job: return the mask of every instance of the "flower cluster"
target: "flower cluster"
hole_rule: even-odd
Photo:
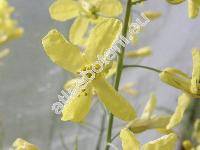
[[[67,92],[61,90],[62,96],[58,95],[59,101],[53,104],[52,108],[57,114],[62,113],[61,121],[71,121],[77,123],[83,123],[91,108],[93,96],[98,96],[98,98],[110,113],[109,117],[106,144],[106,150],[109,150],[109,146],[114,139],[119,136],[121,140],[123,150],[174,150],[179,137],[174,129],[183,119],[186,111],[192,102],[192,98],[196,99],[200,98],[200,50],[196,48],[192,50],[193,66],[192,77],[175,68],[167,67],[166,69],[160,70],[145,66],[124,64],[124,58],[132,59],[145,57],[151,55],[151,48],[146,46],[136,51],[130,51],[126,52],[125,48],[130,41],[136,42],[136,34],[143,30],[143,27],[150,21],[155,20],[161,16],[161,12],[147,11],[141,13],[145,23],[138,19],[134,23],[130,23],[132,18],[132,7],[146,0],[127,0],[123,23],[118,19],[122,11],[122,3],[118,0],[55,0],[49,9],[50,14],[53,19],[63,22],[74,18],[75,20],[69,30],[69,40],[57,30],[53,29],[41,40],[45,51],[49,58],[56,64],[72,74],[74,78],[66,83],[64,87]],[[144,109],[142,115],[138,117],[135,107],[118,91],[123,69],[127,67],[139,67],[155,71],[162,82],[183,91],[178,98],[178,104],[174,112],[169,115],[158,115],[154,113],[157,103],[156,95],[152,94]],[[200,122],[198,118],[194,126],[193,138],[197,144],[192,144],[193,141],[187,140],[182,143],[185,150],[199,149],[199,130]],[[148,130],[155,130],[162,134],[160,138],[143,144],[138,140],[137,136]],[[195,18],[199,15],[200,0],[188,0],[189,18]],[[117,117],[127,124],[122,128],[118,134],[112,138],[113,117]],[[19,149],[24,148],[28,150],[38,150],[33,145],[23,140],[17,140],[13,146]],[[173,5],[182,3],[185,0],[166,0]],[[134,92],[128,84],[123,90],[134,95]],[[112,77],[115,81],[113,87],[108,78]]]
[[[111,48],[106,49],[102,55],[97,54],[97,56],[91,56],[98,59],[94,62],[94,63],[82,66],[77,73],[77,74],[82,76],[80,78],[73,80],[75,85],[72,89],[70,88],[67,89],[67,93],[63,90],[60,92],[64,95],[62,96],[58,95],[58,98],[60,102],[57,102],[52,105],[52,110],[56,110],[55,111],[56,114],[60,114],[63,108],[63,104],[67,105],[66,103],[68,99],[69,100],[73,100],[74,97],[79,95],[86,90],[87,86],[97,77],[104,71],[105,73],[105,70],[109,70],[109,66],[108,66],[117,56],[117,54],[121,52],[119,47],[124,47],[128,44],[133,37],[133,33],[137,34],[139,28],[146,26],[149,21],[150,21],[145,15],[141,15],[145,21],[143,23],[140,19],[136,19],[138,23],[131,23],[129,27],[129,35],[130,33],[129,39],[128,39],[122,35],[120,35],[118,40],[114,42],[114,43]],[[98,31],[102,30],[102,26],[106,30],[106,26],[110,28],[112,26],[113,28],[115,23],[116,24],[116,28],[120,28],[118,29],[121,30],[121,26],[119,21],[117,20],[109,19],[104,22],[102,22],[98,27],[97,25],[91,33],[88,41],[92,41],[100,32]],[[47,38],[51,36],[49,33],[43,41],[44,48],[48,46],[45,46],[50,43],[45,42]],[[109,33],[114,35],[113,39],[119,36],[116,34],[115,36],[114,31],[113,33]],[[87,53],[83,55],[86,59],[87,55],[92,55]],[[138,50],[138,52],[143,53],[145,52],[139,52],[142,50]],[[48,49],[46,49],[47,55],[48,53]],[[117,31],[115,28],[113,29]]]
[[[9,7],[7,0],[0,0],[0,44],[2,44],[10,40],[21,36],[23,32],[23,29],[18,27],[17,26],[17,22],[11,18],[12,12],[13,14],[14,8],[10,6]]]
[[[7,1],[8,0],[0,0],[0,45],[2,45],[7,42],[13,39],[17,38],[21,36],[23,32],[23,29],[19,27],[17,27],[17,21],[12,19],[12,13],[14,12],[14,8],[10,6],[9,5]],[[5,57],[9,54],[10,50],[9,49],[5,49],[0,51],[0,59],[4,58]]]

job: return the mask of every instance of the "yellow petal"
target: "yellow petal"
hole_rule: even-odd
[[[167,129],[170,129],[174,127],[178,124],[180,123],[183,118],[184,113],[185,111],[188,107],[191,101],[190,97],[186,94],[184,93],[180,95],[178,99],[178,104],[175,111],[170,120],[169,124],[167,125]]]
[[[13,144],[13,146],[14,150],[39,150],[36,146],[22,139],[18,138],[18,140],[17,138]]]
[[[162,14],[161,12],[151,11],[147,11],[143,12],[146,17],[152,21],[159,18]]]
[[[64,84],[64,89],[66,90],[75,86],[76,86],[76,83],[77,79],[72,79],[68,81]]]
[[[92,91],[90,87],[86,87],[88,88],[78,96],[75,97],[71,99],[67,100],[66,104],[65,104],[62,112],[62,116],[61,120],[64,121],[68,121],[77,122],[79,123],[84,121],[86,117],[89,112],[91,104],[92,95]]]
[[[121,30],[122,26],[121,22],[120,21],[116,19],[111,18],[105,20],[94,28],[91,32],[90,37],[89,35],[88,43],[87,47],[85,51],[86,55],[92,62],[97,60],[97,55],[102,55],[109,47],[110,49],[114,41],[118,36]]]
[[[164,69],[161,74],[159,75],[161,80],[162,81],[168,84],[183,91],[190,94],[191,92],[190,93],[190,88],[191,82],[190,84],[190,79],[187,74],[184,73],[179,70],[178,70],[174,68],[168,68]]]
[[[59,21],[65,21],[67,20],[75,17],[78,16],[81,9],[80,10],[80,5],[77,1],[73,0],[56,0],[56,2],[55,0],[51,6],[50,5],[49,11],[52,18]]]
[[[169,122],[170,117],[168,116],[154,116],[149,119],[138,118],[130,122],[128,125],[130,128],[132,132],[136,133],[140,133],[150,129],[155,129],[166,128],[166,127]]]
[[[144,47],[142,48],[141,48],[137,50],[132,51],[128,51],[125,55],[127,57],[132,58],[143,57],[150,56],[152,53],[152,51],[150,47]]]
[[[194,93],[200,95],[200,49],[193,49],[192,53],[193,59],[193,69],[191,83],[191,89],[192,93]]]
[[[9,49],[5,49],[1,51],[0,52],[0,59],[1,59],[7,56],[8,54],[9,56],[10,50]]]
[[[122,13],[123,9],[121,2],[118,0],[101,0],[98,6],[97,6],[99,10],[99,13],[104,16],[109,17],[114,17],[118,16]]]
[[[69,38],[72,43],[76,45],[81,45],[79,46],[85,45],[87,40],[86,37],[84,37],[88,29],[89,23],[89,19],[85,17],[78,17],[74,22],[71,27],[70,30],[69,34]]]
[[[92,83],[94,86],[95,90],[100,98],[100,99],[105,105],[108,109],[108,110],[112,112],[112,114],[121,119],[127,121],[133,120],[135,117],[136,116],[135,111],[128,101],[126,100],[115,90],[114,89],[103,77],[97,77]]]
[[[155,130],[162,134],[164,134],[167,135],[165,134],[176,133],[171,129],[169,129],[169,130],[165,128],[159,128]]]
[[[78,47],[75,46],[70,43],[66,40],[65,39],[63,35],[57,31],[58,30],[53,29],[42,39],[42,43],[46,53],[54,63],[55,63],[66,70],[67,70],[74,73],[78,71],[81,67],[83,64],[84,66],[86,62],[85,62],[83,57]]]
[[[199,13],[200,1],[200,0],[188,0],[188,12],[189,18],[192,18],[193,19],[197,17]]]
[[[157,103],[157,99],[155,95],[156,94],[151,94],[151,96],[147,104],[146,105],[142,115],[141,118],[143,118],[146,119],[144,118],[148,119],[152,116],[153,112],[155,109]]]
[[[176,145],[177,137],[177,135],[173,133],[171,133],[169,134],[164,136],[158,139],[147,143],[143,145],[142,150],[162,150],[160,149],[165,150],[174,150]]]
[[[140,150],[140,142],[139,142],[131,131],[125,128],[126,129],[122,129],[120,133],[120,138],[122,142],[122,144],[123,150]]]

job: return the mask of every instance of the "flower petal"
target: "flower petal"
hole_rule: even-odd
[[[66,70],[67,70],[74,73],[83,65],[85,65],[85,62],[83,57],[78,47],[75,46],[70,43],[66,40],[65,39],[63,35],[57,31],[58,30],[53,29],[42,39],[42,43],[46,53],[54,63],[55,63]]]
[[[191,101],[190,97],[186,94],[184,92],[183,94],[179,96],[178,101],[178,106],[177,106],[175,111],[170,120],[168,126],[167,124],[167,129],[170,129],[174,127],[179,123],[180,123],[183,118],[184,113],[185,111],[188,107]]]
[[[128,101],[123,98],[106,80],[102,77],[98,77],[91,83],[93,84],[98,96],[100,97],[100,99],[111,112],[112,114],[121,119],[127,121],[133,120],[134,119],[136,115],[135,111]]]
[[[200,49],[193,49],[192,53],[193,59],[193,69],[191,83],[191,89],[192,93],[194,93],[200,95]]]
[[[174,150],[176,145],[177,137],[177,135],[173,133],[171,133],[169,134],[164,136],[158,139],[147,143],[142,146],[142,150],[162,150],[160,149],[165,150]]]
[[[168,123],[169,123],[170,117],[168,116],[154,116],[149,119],[147,119],[139,118],[132,121],[130,123],[128,126],[129,126],[131,131],[135,133],[140,133],[145,131],[149,129],[165,129]]]
[[[161,12],[153,11],[147,11],[143,12],[146,17],[152,21],[157,19],[163,14]]]
[[[179,4],[185,1],[186,0],[167,0],[167,2],[174,5]]]
[[[155,95],[156,94],[152,94],[149,101],[147,103],[144,110],[142,115],[141,118],[143,118],[146,119],[144,118],[148,119],[152,116],[153,112],[155,109],[157,101],[157,99]]]
[[[65,105],[63,109],[62,114],[63,114],[61,120],[64,121],[80,122],[84,121],[86,117],[89,112],[91,104],[92,95],[92,91],[90,87],[88,87],[86,91],[81,93],[80,95],[72,99],[69,99]]]
[[[179,89],[187,93],[191,94],[190,90],[191,80],[188,76],[188,75],[182,72],[181,71],[174,68],[168,68],[164,69],[159,75],[162,82],[163,81],[165,83],[169,84],[169,85]]]
[[[193,19],[197,17],[199,13],[200,3],[200,1],[198,0],[188,0],[188,14],[189,18]]]
[[[39,150],[36,146],[22,139],[18,138],[18,140],[17,138],[13,144],[13,146],[14,150],[23,150],[21,149],[30,150]]]
[[[99,13],[104,16],[109,17],[116,17],[120,15],[122,13],[123,9],[121,2],[118,0],[100,0],[99,7],[98,6],[99,10]]]
[[[49,10],[51,17],[56,20],[61,21],[65,21],[69,19],[73,18],[79,15],[79,11],[81,10],[80,5],[77,1],[73,0],[57,0],[50,6]]]
[[[114,41],[118,36],[122,28],[122,25],[120,21],[116,19],[111,18],[109,19],[105,19],[92,30],[88,40],[88,44],[86,49],[85,51],[86,55],[92,62],[97,60],[97,55],[102,55],[109,47],[110,49]]]
[[[86,44],[87,39],[85,38],[84,37],[84,36],[86,33],[88,29],[89,23],[89,19],[88,19],[85,17],[78,17],[74,22],[71,27],[70,30],[69,34],[69,38],[72,43],[76,45],[81,45],[81,46]]]
[[[140,142],[139,142],[131,131],[125,128],[126,129],[122,129],[120,133],[120,138],[122,142],[122,144],[123,150],[140,150]]]
[[[68,89],[76,86],[76,83],[77,79],[75,78],[76,79],[72,79],[66,82],[63,87],[64,87],[65,91],[66,90]]]

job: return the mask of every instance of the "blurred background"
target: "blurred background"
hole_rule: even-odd
[[[10,42],[0,48],[10,48],[11,52],[9,56],[2,60],[0,66],[0,139],[2,139],[3,149],[7,150],[12,144],[15,139],[19,137],[27,140],[36,145],[42,150],[67,150],[66,146],[71,150],[77,141],[80,150],[94,150],[96,146],[99,134],[103,112],[99,103],[94,104],[87,119],[86,123],[80,125],[68,122],[61,122],[59,116],[55,115],[50,106],[57,101],[57,96],[63,88],[63,84],[70,79],[69,73],[60,68],[55,64],[52,63],[45,53],[41,44],[41,40],[51,28],[56,28],[67,36],[68,30],[73,21],[60,23],[51,19],[49,14],[48,9],[53,0],[34,0],[30,1],[24,0],[9,0],[10,5],[14,6],[16,10],[13,17],[19,21],[19,26],[23,27],[25,32],[21,38]],[[194,20],[190,20],[187,15],[187,2],[176,6],[170,5],[163,0],[156,0],[152,1],[148,0],[144,5],[133,7],[133,13],[149,10],[154,10],[162,12],[162,17],[155,21],[150,22],[139,35],[139,42],[134,45],[129,45],[127,49],[132,50],[146,46],[150,46],[153,51],[153,55],[142,60],[140,64],[150,66],[161,69],[169,66],[178,68],[191,75],[192,65],[191,49],[194,47],[200,47],[200,22],[199,18]],[[148,70],[134,69],[129,69],[123,72],[120,88],[127,83],[131,82],[135,83],[135,87],[140,93],[136,96],[124,95],[135,107],[140,115],[149,97],[150,93],[153,92],[158,96],[158,107],[156,113],[163,114],[172,113],[177,103],[177,97],[181,92],[160,82],[157,74]],[[142,143],[158,138],[160,135],[153,131],[148,131],[138,137]],[[123,127],[124,123],[115,118],[113,135],[118,132]],[[114,141],[114,145],[121,149],[121,144],[119,138]],[[104,149],[106,129],[103,133],[103,141],[101,149]],[[107,125],[107,115],[105,118],[105,125]],[[132,59],[128,63],[135,63]]]

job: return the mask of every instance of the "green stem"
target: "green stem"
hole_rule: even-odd
[[[121,46],[121,52],[118,57],[118,61],[116,75],[114,86],[115,89],[118,90],[119,85],[122,72],[123,68],[123,63],[125,47]],[[122,34],[125,38],[127,35],[128,29],[128,25],[131,12],[131,5],[132,7],[131,2],[132,4],[131,0],[128,0],[127,2],[125,16],[123,25]],[[107,144],[111,142],[112,131],[113,123],[113,115],[111,112],[109,115],[109,120],[108,124],[107,135],[106,142],[107,142],[105,150],[109,150],[109,147],[111,147]]]
[[[120,132],[117,132],[119,133],[115,134],[111,140],[112,141],[120,135]]]
[[[158,69],[146,66],[138,65],[124,65],[124,68],[129,68],[136,67],[134,68],[138,67],[136,68],[142,68],[146,69],[159,73],[163,72],[162,71]]]

